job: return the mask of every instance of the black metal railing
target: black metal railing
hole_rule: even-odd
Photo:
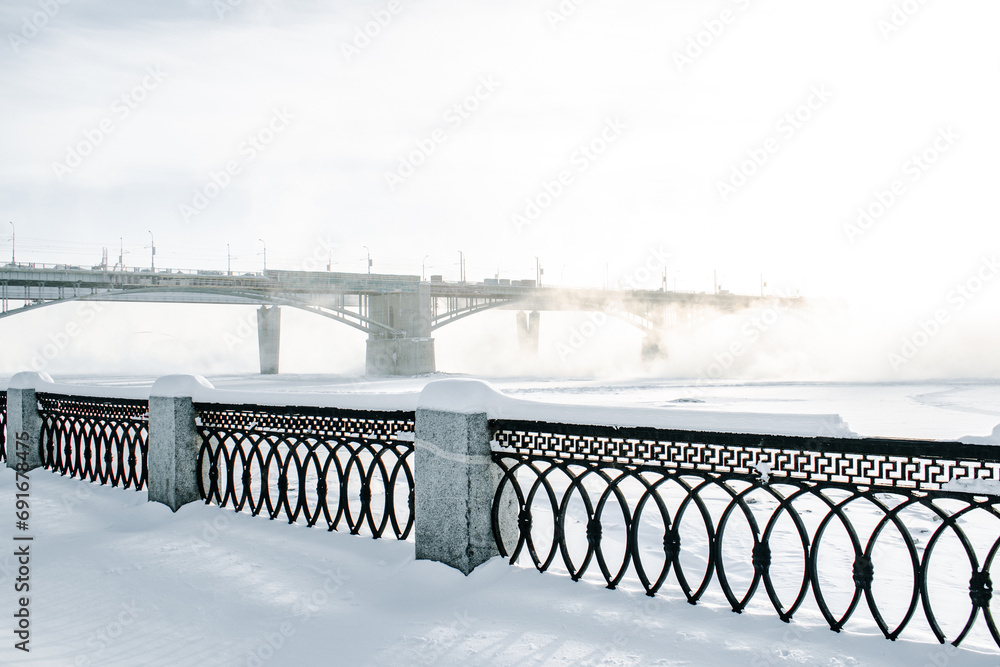
[[[116,398],[81,397],[39,392],[37,396],[41,420],[41,459],[44,467],[77,478],[124,488],[145,489],[147,477],[148,433],[148,401]]]
[[[413,412],[360,411],[325,408],[197,404],[197,428],[203,442],[198,456],[199,486],[202,497],[209,503],[275,519],[282,516],[290,523],[303,522],[310,527],[322,523],[331,531],[345,526],[353,534],[359,534],[365,526],[374,538],[382,537],[389,528],[397,539],[407,539],[413,527],[414,515],[412,456],[415,416]]]
[[[732,611],[743,612],[756,600],[787,622],[806,609],[810,593],[824,621],[839,632],[863,606],[885,638],[896,639],[921,610],[936,640],[959,644],[973,633],[977,644],[1000,645],[1000,638],[990,606],[993,588],[991,572],[1000,543],[1000,450],[991,447],[928,441],[785,437],[493,420],[493,461],[504,471],[493,504],[493,531],[499,551],[512,562],[529,562],[540,571],[563,568],[575,580],[595,576],[610,588],[635,579],[648,596],[658,593],[671,577],[691,605],[704,598],[714,577]],[[947,484],[959,479],[979,479],[975,487]],[[518,521],[505,521],[504,507],[513,507]],[[982,611],[986,629],[975,623]]]
[[[7,412],[7,391],[0,391],[0,461],[6,462],[6,434]]]

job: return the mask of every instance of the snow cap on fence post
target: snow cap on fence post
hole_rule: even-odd
[[[24,472],[43,466],[41,452],[41,417],[38,410],[37,390],[47,384],[52,384],[53,380],[48,374],[31,371],[16,373],[9,381],[7,392],[6,449],[6,467]]]
[[[175,512],[184,504],[201,500],[198,488],[197,458],[201,443],[195,424],[196,413],[193,406],[194,400],[213,388],[209,382],[200,376],[184,375],[170,375],[158,379],[150,389],[149,405],[148,501],[164,503]]]
[[[428,383],[417,400],[414,474],[415,486],[415,558],[442,562],[468,574],[478,565],[498,554],[492,531],[491,514],[493,498],[503,474],[491,459],[489,413],[504,398],[487,383],[464,379],[449,379]],[[513,508],[505,507],[505,512],[511,512]]]

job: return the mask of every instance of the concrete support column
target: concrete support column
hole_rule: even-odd
[[[666,347],[662,342],[660,336],[654,332],[648,332],[642,340],[641,357],[643,361],[651,361],[657,359],[666,357]]]
[[[280,308],[276,306],[269,307],[263,306],[257,310],[258,337],[260,368],[260,374],[279,374],[280,325]]]
[[[392,376],[397,375],[415,375],[434,372],[435,368],[434,341],[432,337],[424,338],[368,338],[366,348],[366,373],[370,375]]]
[[[433,382],[427,385],[421,394],[416,415],[414,476],[415,480],[415,558],[442,562],[468,574],[477,566],[499,553],[492,532],[491,513],[493,498],[502,476],[500,468],[492,463],[487,411],[496,394],[489,385],[478,381],[457,379]],[[509,503],[500,511],[502,526],[516,525],[516,514],[513,504]]]
[[[195,424],[196,413],[193,407],[193,396],[212,386],[202,378],[194,376],[176,375],[160,378],[155,382],[150,392],[149,403],[149,417],[148,470],[147,484],[149,501],[163,503],[176,512],[184,504],[201,500],[198,485],[197,459],[201,443]]]
[[[413,291],[369,296],[369,307],[367,315],[374,321],[390,327],[394,332],[379,331],[368,337],[366,350],[366,373],[370,375],[415,375],[435,372],[434,340],[431,336],[431,301],[429,284],[421,284]]]
[[[519,347],[522,352],[537,353],[539,345],[540,312],[534,311],[527,313],[521,310],[517,314],[518,337]]]
[[[42,421],[38,409],[36,388],[52,381],[49,375],[35,372],[22,372],[14,375],[9,382],[7,392],[6,453],[6,467],[26,472],[42,466],[41,445],[41,429]]]

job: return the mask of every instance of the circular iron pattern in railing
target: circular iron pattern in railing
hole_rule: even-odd
[[[125,488],[144,489],[147,481],[148,433],[148,401],[112,398],[80,397],[46,393],[38,393],[37,398],[42,422],[40,449],[43,466],[66,475],[89,481]]]
[[[809,479],[808,475],[773,476],[770,464],[725,473],[705,465],[634,464],[609,455],[609,439],[628,440],[627,430],[532,423],[529,435],[523,423],[493,422],[494,462],[503,473],[493,501],[493,529],[498,551],[512,563],[523,561],[541,571],[563,568],[574,581],[589,575],[616,589],[627,577],[653,596],[672,580],[689,603],[700,602],[714,583],[735,613],[761,600],[787,623],[811,600],[828,627],[839,632],[863,609],[885,638],[898,639],[921,611],[934,639],[960,645],[973,630],[981,613],[986,628],[977,639],[1000,646],[1000,638],[991,609],[993,564],[1000,547],[1000,497],[945,490],[921,490]],[[601,456],[578,446],[585,439],[603,439]],[[513,506],[517,522],[500,516],[507,506]],[[737,460],[743,455],[737,450],[716,457]],[[666,449],[684,450],[682,444],[659,442]],[[912,464],[903,469],[926,470],[927,466]],[[975,464],[987,470],[993,462]]]
[[[202,441],[197,463],[200,491],[205,502],[293,523],[303,521],[307,526],[324,525],[331,531],[345,528],[353,535],[365,529],[375,538],[391,535],[406,540],[414,525],[413,496],[414,481],[412,468],[414,412],[357,411],[321,408],[197,404],[197,429]]]

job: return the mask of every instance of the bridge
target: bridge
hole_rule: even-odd
[[[0,319],[62,302],[80,301],[256,305],[261,374],[279,372],[280,307],[293,307],[335,320],[367,334],[366,371],[374,375],[411,375],[435,371],[433,332],[443,326],[490,309],[516,309],[520,347],[537,352],[541,311],[599,311],[620,319],[644,332],[642,355],[650,357],[665,353],[660,337],[667,327],[696,318],[706,309],[732,312],[779,302],[783,308],[798,305],[802,299],[646,290],[613,290],[542,287],[531,281],[488,280],[481,283],[422,281],[419,276],[276,270],[238,274],[220,271],[152,269],[115,270],[104,266],[89,268],[66,265],[10,264],[0,268]],[[12,309],[11,302],[24,304]]]

